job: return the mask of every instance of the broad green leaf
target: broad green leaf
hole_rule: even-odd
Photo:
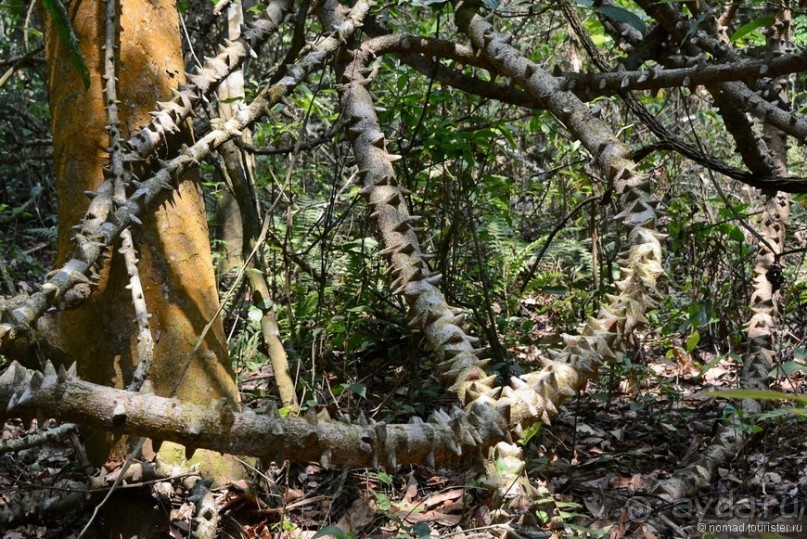
[[[736,42],[759,28],[772,26],[775,22],[775,18],[772,16],[761,16],[741,26],[734,32],[730,38],[730,42]]]
[[[511,148],[518,148],[518,146],[514,136],[510,128],[504,125],[500,124],[497,128],[497,130],[507,141]]]
[[[594,8],[596,11],[616,22],[621,22],[629,25],[640,31],[642,35],[646,34],[647,30],[646,24],[642,19],[632,12],[626,9],[616,6],[605,5]]]
[[[536,423],[525,429],[521,438],[518,443],[524,446],[528,444],[531,439],[541,431],[542,423]]]
[[[798,372],[807,372],[807,365],[794,361],[789,361],[781,364],[771,371],[771,374],[775,376],[789,375]]]
[[[346,388],[352,393],[357,396],[366,397],[366,385],[361,383],[353,383]]]
[[[385,472],[377,472],[376,476],[380,482],[390,487],[393,483],[393,477],[389,474]]]
[[[312,536],[312,539],[317,539],[322,537],[331,536],[337,539],[349,539],[349,536],[341,527],[333,525],[329,525],[319,530],[316,534]]]
[[[742,231],[739,227],[732,226],[729,231],[729,238],[734,241],[741,242],[745,241],[745,237]]]
[[[699,343],[700,339],[699,331],[695,330],[687,337],[686,342],[686,350],[688,353],[695,349]]]
[[[78,41],[69,19],[68,13],[60,0],[42,0],[42,3],[53,20],[54,25],[62,42],[67,48],[70,61],[77,70],[82,79],[86,91],[90,86],[90,73],[79,47]]]

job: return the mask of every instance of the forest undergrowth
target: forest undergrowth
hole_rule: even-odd
[[[803,420],[804,410],[786,414],[782,403],[757,417],[744,417],[731,400],[712,397],[710,391],[737,388],[739,365],[734,354],[718,354],[703,347],[666,353],[660,340],[649,335],[635,353],[606,368],[599,380],[566,404],[551,425],[532,429],[522,438],[533,495],[502,510],[484,483],[482,469],[429,469],[423,466],[404,466],[394,470],[327,470],[317,463],[243,461],[250,479],[213,489],[226,537],[274,538],[353,537],[393,538],[416,537],[480,538],[502,536],[531,538],[568,537],[737,537],[737,526],[759,521],[760,530],[787,530],[804,523],[807,500],[807,424]],[[400,366],[367,352],[363,357],[340,358],[338,353],[323,363],[316,411],[335,417],[360,414],[397,423],[447,404],[424,359],[413,354]],[[89,468],[77,435],[0,456],[0,499],[5,503],[27,497],[40,498],[42,490],[86,490],[85,474],[98,476],[98,471]],[[755,433],[734,461],[719,470],[719,477],[697,497],[671,502],[646,494],[648,485],[684,465],[705,448],[719,421],[737,419],[745,432]],[[182,484],[190,470],[182,470],[174,478],[134,484],[146,507],[167,517],[165,537],[187,537],[194,513],[192,495]],[[69,537],[84,525],[103,489],[100,484],[96,493],[86,492],[86,501],[64,512],[57,508],[5,531],[3,538]],[[240,375],[244,405],[259,412],[278,404],[270,388],[271,368],[266,365],[251,369],[245,365]],[[53,421],[7,421],[1,436],[6,443],[54,425]],[[512,346],[513,368],[529,368],[541,353],[541,346],[521,345]],[[805,393],[807,374],[797,370],[778,377],[773,387],[795,393]],[[558,332],[546,314],[536,314],[532,337],[537,341],[553,341]],[[364,376],[351,383],[337,383],[355,375],[340,368],[359,362]],[[656,535],[653,530],[660,518],[672,527],[672,535]],[[703,535],[700,526],[718,523],[726,531]],[[120,462],[110,462],[102,473],[114,473]],[[403,354],[411,342],[403,342],[397,351]],[[102,513],[98,525],[115,516]],[[801,537],[798,533],[780,533],[784,537]]]

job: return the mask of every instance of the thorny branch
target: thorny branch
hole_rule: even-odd
[[[29,327],[51,304],[61,298],[78,283],[88,286],[94,283],[89,276],[107,247],[113,243],[123,229],[132,224],[138,225],[142,222],[138,216],[161,192],[173,190],[173,179],[187,170],[193,168],[214,149],[226,141],[238,136],[297,86],[314,68],[322,66],[337,49],[345,36],[355,30],[368,9],[367,1],[360,1],[353,9],[348,24],[334,35],[324,37],[308,47],[304,54],[283,79],[262,89],[250,105],[225,122],[215,122],[214,129],[189,147],[185,145],[179,155],[161,164],[160,168],[148,181],[134,182],[136,188],[126,201],[115,210],[104,214],[92,213],[100,223],[92,223],[92,234],[76,234],[77,247],[73,257],[61,269],[55,270],[41,288],[7,314],[11,321],[0,323],[0,351],[25,332],[20,328]],[[171,116],[165,113],[166,109],[175,110],[176,102],[170,102],[154,119],[164,118],[157,124],[171,132],[179,129]],[[203,78],[207,82],[213,76],[204,72],[194,77],[198,91],[209,89],[211,83],[200,84]],[[109,196],[112,186],[105,182],[98,191],[88,194],[94,199]],[[150,136],[143,136],[142,141],[152,140]],[[83,233],[90,226],[85,222]],[[186,101],[184,96],[179,101]]]
[[[616,351],[630,344],[634,330],[646,322],[644,312],[656,304],[656,283],[662,277],[661,242],[665,236],[657,231],[658,202],[650,193],[648,178],[637,169],[628,149],[603,122],[594,117],[575,92],[595,84],[605,90],[618,83],[620,92],[640,88],[644,84],[711,83],[761,66],[705,65],[702,61],[670,71],[609,73],[585,78],[552,76],[518,51],[465,1],[455,5],[457,27],[469,36],[474,48],[416,36],[378,36],[348,50],[338,67],[344,122],[358,167],[362,194],[374,210],[372,215],[384,244],[381,254],[388,263],[392,292],[403,297],[409,306],[409,326],[422,329],[440,362],[438,371],[463,406],[437,412],[426,422],[416,419],[405,425],[388,425],[357,418],[340,422],[311,413],[305,418],[282,418],[275,409],[264,415],[236,412],[218,401],[205,406],[94,385],[77,379],[74,370],[58,369],[48,362],[42,372],[33,372],[13,363],[0,378],[0,405],[16,413],[46,409],[65,419],[118,432],[175,441],[184,445],[278,459],[319,460],[325,466],[391,466],[413,462],[433,465],[482,458],[491,448],[517,464],[521,451],[507,442],[537,420],[547,422],[559,405],[581,388]],[[394,164],[401,157],[390,153],[369,90],[375,76],[374,58],[389,51],[446,83],[477,88],[475,93],[496,92],[525,106],[545,108],[575,136],[596,161],[617,197],[622,211],[616,216],[630,240],[619,261],[622,279],[597,316],[586,322],[577,336],[564,335],[565,347],[544,361],[543,369],[513,378],[502,388],[485,370],[488,362],[478,340],[463,329],[463,313],[447,304],[419,242],[418,216],[411,214],[406,201],[407,189],[396,181]],[[301,48],[296,64],[289,65],[280,80],[263,88],[254,101],[230,119],[214,122],[210,132],[166,162],[148,180],[125,179],[127,164],[145,160],[166,136],[178,131],[191,112],[280,22],[291,6],[288,0],[275,0],[264,16],[237,41],[230,42],[168,103],[162,103],[152,122],[124,144],[115,137],[114,107],[110,107],[111,180],[92,194],[92,216],[79,228],[75,257],[52,275],[40,291],[12,309],[0,328],[0,350],[52,304],[71,303],[67,293],[78,283],[90,287],[101,256],[128,227],[140,223],[139,215],[161,191],[173,189],[174,178],[251,125],[349,42],[370,8],[369,0],[360,0],[345,18],[335,8],[323,25],[337,31]],[[444,67],[433,56],[488,69],[494,75],[508,77],[521,91],[487,84]],[[801,119],[787,111],[771,112],[771,103],[756,105],[751,96],[744,103],[759,114],[790,124],[789,133],[803,138]],[[771,74],[804,63],[804,55],[787,55],[768,65]],[[750,90],[721,83],[742,98]],[[707,39],[699,34],[688,40],[692,46]],[[114,148],[119,145],[127,151],[122,159]],[[114,83],[106,96],[114,102]],[[134,253],[134,248],[124,244],[124,252]]]
[[[410,304],[411,326],[420,326],[442,361],[440,370],[467,409],[456,408],[449,412],[436,412],[428,424],[418,420],[408,425],[371,424],[359,417],[356,425],[294,418],[284,419],[275,414],[260,418],[236,413],[218,403],[203,407],[101,387],[77,380],[72,373],[47,366],[44,373],[33,373],[15,365],[0,379],[0,402],[8,402],[12,409],[47,408],[58,397],[62,418],[75,417],[89,426],[103,426],[128,433],[176,441],[189,446],[279,457],[278,450],[301,459],[320,459],[324,464],[369,465],[421,462],[431,464],[481,456],[497,442],[507,439],[509,429],[519,431],[531,421],[544,420],[592,374],[603,359],[613,356],[612,347],[642,320],[640,306],[653,302],[644,290],[661,272],[657,259],[657,233],[644,227],[653,219],[652,201],[640,190],[643,183],[632,178],[626,149],[602,127],[587,139],[629,209],[618,217],[632,228],[635,242],[626,254],[622,297],[618,296],[600,320],[591,320],[580,337],[568,337],[567,349],[547,361],[544,370],[511,380],[512,387],[494,388],[495,377],[486,376],[477,339],[461,330],[461,314],[448,306],[436,286],[440,277],[430,272],[418,244],[416,227],[403,199],[405,190],[395,182],[392,164],[397,158],[387,152],[367,87],[371,83],[373,68],[365,65],[374,52],[367,47],[352,51],[353,61],[343,69],[342,95],[348,127],[364,186],[361,193],[375,206],[374,216],[387,246],[381,254],[390,261],[394,292],[405,296]],[[299,80],[338,46],[339,39],[328,38],[311,49],[279,84],[264,90],[242,114],[225,122],[180,155],[164,164],[162,170],[138,188],[129,199],[147,204],[157,190],[170,185],[171,174],[185,169],[252,121]],[[554,85],[547,100],[546,88],[517,76],[535,98],[563,117],[566,105],[589,112],[580,102],[557,94]],[[495,64],[502,41],[494,37],[486,54]],[[111,238],[118,225],[108,221],[99,228]],[[249,429],[245,436],[220,431],[243,425]],[[350,13],[358,21],[368,4],[359,3]],[[131,201],[116,212],[127,218]],[[512,72],[512,66],[505,63],[500,67]],[[350,20],[337,23],[341,30]],[[477,32],[478,21],[470,26]]]

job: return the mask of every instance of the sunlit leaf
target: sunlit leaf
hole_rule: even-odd
[[[775,22],[775,18],[772,16],[761,16],[741,26],[731,35],[730,40],[731,42],[735,42],[743,38],[749,34],[760,28],[772,26]]]
[[[393,477],[389,474],[385,472],[377,472],[376,476],[380,482],[390,487],[393,483]]]
[[[696,329],[687,337],[686,342],[686,351],[689,353],[696,348],[700,341],[700,337],[699,333]]]

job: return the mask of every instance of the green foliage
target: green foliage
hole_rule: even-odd
[[[594,10],[614,21],[628,24],[640,31],[643,35],[647,33],[647,28],[645,22],[639,17],[627,9],[618,6],[606,5],[602,5],[594,8]]]
[[[42,0],[42,4],[45,8],[50,16],[62,42],[69,52],[69,57],[72,64],[76,69],[81,77],[86,91],[90,86],[90,73],[80,49],[78,41],[66,10],[60,0]]]
[[[765,16],[758,17],[751,21],[739,27],[730,37],[730,41],[735,42],[740,41],[751,33],[771,26],[775,23],[775,17],[767,15]]]

